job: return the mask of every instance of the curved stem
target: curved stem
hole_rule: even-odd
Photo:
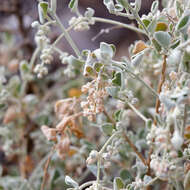
[[[100,182],[100,174],[101,160],[102,154],[107,146],[108,144],[109,146],[109,143],[114,139],[112,138],[116,138],[114,137],[121,133],[121,131],[118,131],[116,132],[109,137],[109,138],[99,152],[97,164],[97,177],[96,184],[98,189],[98,185]]]
[[[165,81],[165,77],[166,67],[166,61],[167,57],[168,56],[164,55],[163,61],[161,74],[161,78],[158,86],[158,91],[157,89],[158,94],[160,94],[162,90],[162,87]],[[157,98],[156,103],[156,113],[159,113],[160,102],[159,98]]]
[[[37,56],[40,51],[40,49],[41,48],[37,47],[34,52],[30,61],[29,65],[30,69],[32,69],[35,62]]]
[[[56,45],[65,35],[65,33],[62,33],[54,42],[52,45],[52,46],[56,46]],[[82,20],[78,21],[80,22],[77,22],[74,24],[70,26],[66,29],[65,29],[68,33],[72,28],[73,30],[73,26],[74,27],[78,24],[82,22]]]
[[[146,33],[146,34],[149,38],[150,40],[150,34],[143,22],[141,20],[138,13],[132,8],[128,1],[125,1],[125,7],[128,11],[129,9],[133,15],[138,23],[141,25]]]
[[[98,22],[107,23],[120,26],[124,28],[132,30],[138,33],[147,34],[142,30],[137,28],[131,25],[122,23],[118,21],[115,21],[110,19],[95,17],[92,18],[96,21],[94,22]]]
[[[84,188],[89,186],[96,182],[97,181],[89,181],[83,184],[79,187],[79,190],[83,190]]]
[[[51,16],[53,17],[58,25],[61,29],[65,37],[72,48],[77,56],[80,57],[81,57],[80,52],[78,48],[74,42],[65,28],[61,22],[61,21],[57,15],[50,11]]]
[[[142,113],[133,106],[130,102],[126,101],[125,101],[134,112],[145,122],[149,121],[148,120]]]
[[[113,61],[112,65],[120,68],[123,69],[130,74],[139,81],[149,90],[150,90],[155,97],[159,98],[159,96],[156,91],[147,84],[146,84],[142,78],[131,71],[129,71],[131,70],[127,68],[121,64],[114,62]]]

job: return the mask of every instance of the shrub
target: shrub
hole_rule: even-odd
[[[190,190],[190,65],[190,2],[186,0],[163,0],[163,9],[159,11],[159,1],[155,0],[152,4],[150,12],[146,15],[139,16],[141,5],[141,0],[136,0],[132,4],[127,0],[104,0],[103,2],[110,14],[126,17],[137,22],[137,26],[123,23],[105,18],[94,17],[95,11],[91,8],[87,8],[83,15],[78,8],[78,0],[69,1],[69,7],[75,16],[69,20],[69,27],[65,28],[56,12],[57,0],[48,1],[39,1],[38,6],[39,21],[34,21],[31,26],[36,30],[35,37],[36,48],[29,62],[23,60],[19,65],[19,74],[11,74],[9,81],[5,82],[10,69],[5,71],[5,67],[1,66],[1,92],[0,101],[2,125],[0,131],[3,151],[10,160],[16,159],[13,167],[5,160],[0,181],[1,189],[6,190],[10,189],[27,190],[56,190],[61,189],[80,190],[84,189],[91,190],[123,189],[130,190],[154,189],[179,190]],[[104,22],[128,29],[140,34],[143,38],[130,45],[128,57],[115,58],[116,48],[113,44],[101,42],[98,49],[80,51],[69,33],[72,29],[79,32],[86,30],[98,22]],[[75,55],[70,55],[59,48],[58,43],[64,37],[72,48]],[[59,61],[64,65],[55,71],[51,71],[54,57],[59,56]],[[61,32],[58,38],[52,42],[48,35],[54,32],[54,27],[59,27]],[[8,174],[5,174],[5,167],[8,167]],[[52,82],[54,87],[48,87]]]

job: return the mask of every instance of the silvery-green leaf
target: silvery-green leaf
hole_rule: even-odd
[[[107,87],[106,90],[109,95],[115,98],[116,96],[117,98],[117,95],[120,89],[118,88],[120,87],[116,87],[112,86],[113,87]]]
[[[121,86],[122,81],[121,80],[121,72],[116,72],[113,79],[112,78],[112,82],[114,85]]]
[[[150,33],[153,34],[156,28],[157,24],[157,20],[155,19],[153,19],[150,23],[147,28]]]
[[[120,12],[124,10],[122,9],[124,9],[122,5],[118,3],[119,4],[115,4],[115,10],[116,12]]]
[[[185,100],[188,100],[189,89],[188,88],[184,88],[184,89],[177,93],[171,96],[171,99],[177,100],[176,101],[177,104],[184,103]]]
[[[119,190],[124,188],[124,184],[121,178],[120,177],[116,177],[115,179],[114,177],[113,187],[114,185],[113,190]]]
[[[85,14],[85,17],[89,18],[93,17],[94,13],[95,13],[94,9],[88,7],[87,10],[87,12],[86,10],[84,16]]]
[[[78,7],[78,0],[70,0],[69,5],[68,5],[72,12],[75,12]]]
[[[121,120],[122,114],[122,110],[117,110],[114,114],[114,120],[117,122]]]
[[[178,18],[180,18],[183,13],[183,10],[182,5],[179,1],[175,1],[175,11],[177,14]]]
[[[80,68],[84,63],[84,62],[77,58],[72,55],[71,55],[67,58],[68,64],[70,64],[76,68]]]
[[[122,169],[120,172],[120,177],[125,181],[126,180],[130,180],[128,181],[132,180],[133,177],[132,176],[130,172],[126,169]]]
[[[179,39],[175,41],[170,45],[172,46],[169,46],[173,49],[174,49],[180,44],[180,40]]]
[[[142,0],[135,0],[135,9],[138,13],[141,8],[141,4]]]
[[[116,1],[124,7],[126,7],[126,2],[125,1],[127,0],[118,0]]]
[[[189,13],[187,14],[186,14],[181,18],[176,26],[176,28],[178,31],[182,31],[186,29],[189,23],[190,19],[190,13]]]
[[[167,110],[170,110],[176,106],[176,105],[175,101],[171,100],[170,98],[165,95],[161,93],[159,97],[160,101],[163,103]]]
[[[51,10],[54,12],[56,12],[57,6],[57,0],[51,0]]]
[[[151,12],[154,14],[157,12],[159,4],[159,1],[157,0],[153,2],[151,6]]]
[[[112,134],[114,127],[112,123],[104,123],[101,127],[103,132],[107,135],[110,135],[108,136],[112,135]]]
[[[106,59],[110,59],[113,58],[114,54],[115,53],[113,47],[115,46],[105,43],[106,42],[101,42],[100,45],[100,52],[102,57]]]
[[[87,167],[92,173],[96,178],[97,172],[97,166],[95,165],[87,165]]]
[[[144,54],[143,53],[139,53],[137,54],[133,57],[132,58],[131,62],[134,67],[138,67],[140,64],[142,60]]]
[[[159,43],[154,39],[152,39],[152,42],[154,46],[156,51],[159,52],[161,51],[161,47]]]
[[[172,50],[167,59],[168,66],[169,65],[174,65],[174,66],[179,64],[179,63],[181,59],[181,51],[179,50],[174,49],[173,52]]]
[[[78,183],[69,176],[66,176],[65,179],[65,183],[68,185],[75,187],[79,187]]]
[[[38,10],[39,20],[42,25],[44,22],[44,17],[43,10],[39,2],[38,6]]]
[[[152,125],[152,120],[150,119],[149,118],[146,122],[146,127],[147,129],[151,129]]]
[[[104,0],[104,3],[107,8],[111,14],[112,13],[115,11],[115,8],[113,0]]]
[[[154,36],[156,40],[159,44],[161,46],[166,49],[168,48],[171,42],[171,37],[168,32],[160,31],[159,31],[155,33]]]

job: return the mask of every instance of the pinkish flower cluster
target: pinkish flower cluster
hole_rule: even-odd
[[[92,81],[87,83],[88,84],[83,85],[81,90],[82,90],[83,93],[88,93],[88,96],[86,101],[82,101],[81,104],[82,109],[83,107],[83,115],[88,117],[89,120],[93,120],[94,116],[99,113],[104,111],[104,101],[103,103],[104,98],[108,95],[105,88],[108,85],[100,79],[98,78],[97,78]]]

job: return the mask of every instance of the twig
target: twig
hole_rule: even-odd
[[[104,34],[108,34],[111,30],[123,28],[120,26],[116,26],[118,25],[110,27],[109,28],[101,29],[99,33],[94,36],[91,40],[94,41],[102,35]]]
[[[110,122],[114,125],[116,124],[115,120],[111,117],[109,115],[105,109],[105,107],[103,112]]]
[[[52,156],[54,152],[55,148],[55,146],[54,146],[51,151],[51,153],[48,158],[45,164],[44,170],[44,174],[43,179],[40,190],[44,190],[45,186],[48,176],[48,169],[51,159]]]
[[[167,56],[165,55],[164,54],[163,64],[162,65],[161,78],[158,86],[158,90],[157,91],[159,95],[162,89],[162,87],[165,81],[165,77],[166,67],[166,60]],[[156,103],[156,108],[155,106],[156,112],[157,113],[159,113],[160,102],[159,98],[157,98]]]
[[[92,18],[96,21],[94,22],[98,22],[107,23],[119,26],[123,28],[129,29],[134,31],[138,33],[147,34],[142,30],[137,28],[131,25],[123,23],[109,19],[96,17],[94,17]]]
[[[123,134],[123,135],[125,139],[133,150],[137,155],[141,161],[142,161],[145,166],[147,166],[147,162],[143,156],[137,149],[136,147],[131,141],[126,134]]]
[[[184,132],[186,127],[187,115],[187,105],[185,103],[184,108],[184,114],[183,123],[182,132],[182,136],[184,136]]]
[[[151,87],[138,75],[134,73],[128,68],[121,64],[116,62],[113,62],[112,65],[121,68],[119,69],[123,69],[133,77],[144,85],[146,88],[150,90],[155,97],[159,98],[159,96],[157,92]]]
[[[130,102],[126,101],[125,101],[134,112],[145,122],[149,121],[148,120],[142,113],[133,106]]]
[[[61,29],[64,34],[65,37],[68,42],[74,51],[78,58],[79,58],[81,57],[80,52],[78,48],[75,43],[70,36],[70,35],[65,28],[62,23],[58,16],[54,14],[54,13],[50,11],[51,16],[53,17],[58,25]]]

